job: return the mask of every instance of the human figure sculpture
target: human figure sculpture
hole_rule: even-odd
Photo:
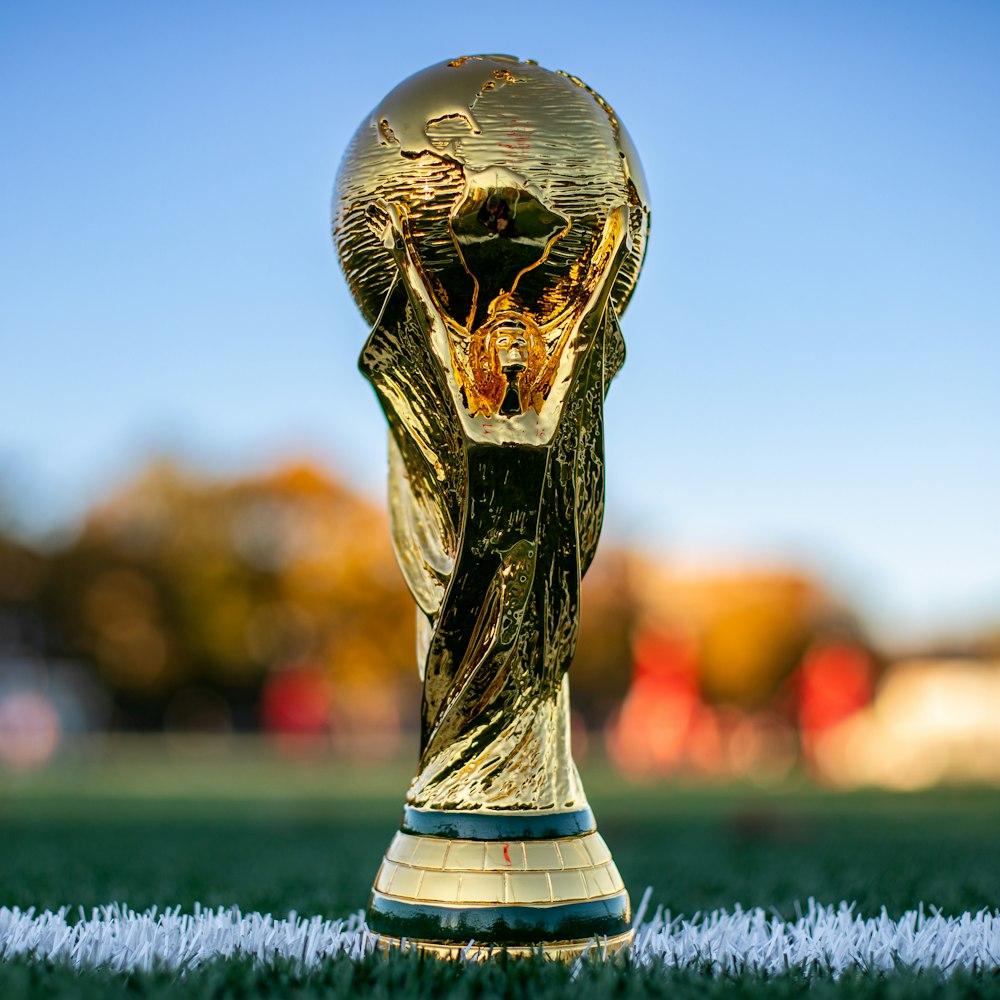
[[[420,756],[401,827],[376,878],[368,920],[384,941],[414,940],[434,951],[468,943],[571,954],[599,933],[622,945],[630,936],[628,895],[598,834],[571,754],[568,672],[577,641],[581,579],[594,556],[604,514],[603,403],[609,384],[625,358],[617,314],[632,291],[644,249],[648,212],[635,152],[611,109],[580,82],[507,57],[472,57],[433,67],[396,88],[359,131],[341,169],[334,229],[345,270],[363,310],[375,314],[359,367],[374,386],[388,421],[391,530],[397,558],[418,607],[418,670],[423,681]],[[384,166],[396,154],[415,176],[406,184]]]

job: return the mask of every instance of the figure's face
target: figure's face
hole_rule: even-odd
[[[495,358],[500,371],[507,375],[519,374],[532,367],[532,349],[539,344],[539,331],[515,309],[505,309],[490,317],[483,329],[487,352]]]
[[[523,371],[527,367],[528,355],[528,345],[527,338],[524,332],[515,328],[502,329],[496,336],[494,341],[498,356],[500,367],[504,374]]]

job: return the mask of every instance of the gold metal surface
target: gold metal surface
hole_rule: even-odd
[[[602,865],[611,861],[611,855],[601,835],[594,833],[578,837],[508,843],[416,836],[400,832],[395,835],[386,853],[387,860],[408,866],[442,870],[481,871],[561,871]]]
[[[438,872],[401,865],[385,860],[376,878],[374,888],[381,893],[398,899],[448,904],[502,904],[523,902],[550,904],[592,900],[622,892],[624,886],[613,862],[602,866],[570,871],[472,872],[458,871]]]
[[[627,132],[611,107],[577,78],[507,56],[471,56],[440,63],[410,77],[388,95],[356,132],[337,176],[332,229],[345,274],[371,332],[358,363],[378,395],[389,424],[390,525],[398,561],[418,607],[418,669],[423,682],[420,759],[406,802],[422,810],[536,812],[583,809],[587,803],[570,750],[568,670],[578,636],[580,582],[595,553],[604,507],[603,403],[610,381],[625,360],[618,320],[636,284],[645,249],[649,212],[641,165]],[[389,894],[408,899],[527,903],[586,898],[622,891],[620,878],[600,837],[503,845],[398,835],[378,878]]]
[[[501,952],[513,957],[527,957],[540,954],[547,959],[562,961],[572,960],[586,954],[609,957],[630,946],[635,932],[630,931],[624,934],[584,941],[564,941],[548,942],[539,946],[507,946],[501,947],[474,944],[454,945],[400,939],[385,935],[378,935],[377,944],[383,950],[413,950],[445,959],[459,959],[481,961],[491,959]]]
[[[546,905],[595,900],[621,893],[626,889],[606,845],[598,833],[565,839],[510,842],[489,842],[416,836],[400,832],[394,837],[374,882],[374,890],[394,899],[452,905],[532,903]]]

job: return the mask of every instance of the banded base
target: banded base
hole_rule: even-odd
[[[461,959],[479,961],[489,960],[503,953],[513,957],[529,957],[539,955],[547,959],[558,961],[572,960],[588,952],[594,952],[602,957],[608,957],[630,947],[635,933],[631,930],[626,933],[610,938],[590,939],[586,941],[548,942],[533,947],[523,946],[494,946],[472,943],[460,945],[395,938],[384,935],[377,935],[376,945],[380,950],[387,951],[397,949],[405,951],[411,950],[449,960]]]
[[[473,955],[480,959],[498,951],[525,955],[541,952],[552,957],[572,957],[586,950],[596,939],[599,948],[615,952],[629,943],[632,937],[630,900],[606,844],[596,831],[590,809],[567,813],[437,812],[409,809],[379,868],[369,906],[367,923],[384,947],[411,946],[443,956]]]

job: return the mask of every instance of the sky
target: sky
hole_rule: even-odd
[[[877,635],[896,641],[951,634],[1000,620],[1000,5],[995,3],[839,2],[534,3],[451,8],[411,3],[5,3],[0,25],[0,505],[28,531],[64,526],[153,455],[174,454],[218,474],[261,467],[292,454],[329,462],[380,502],[385,491],[385,426],[374,396],[355,365],[367,332],[340,273],[329,232],[329,200],[338,163],[353,132],[387,91],[426,65],[467,53],[508,52],[579,76],[608,100],[629,129],[643,162],[652,200],[652,231],[644,272],[622,323],[629,355],[606,406],[608,509],[604,542],[631,541],[686,564],[725,566],[789,561],[815,571],[866,613]]]

